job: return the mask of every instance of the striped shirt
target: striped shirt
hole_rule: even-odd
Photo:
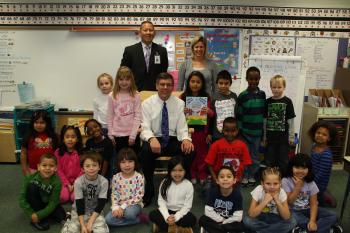
[[[246,135],[254,137],[259,137],[263,135],[263,126],[264,114],[266,102],[266,96],[264,91],[259,89],[255,92],[250,92],[247,90],[243,91],[238,97],[237,102],[236,117],[238,122],[238,126],[243,135]]]
[[[332,166],[333,155],[331,151],[328,147],[323,151],[319,153],[314,152],[314,148],[315,146],[314,144],[312,149],[311,156],[311,160],[313,169],[314,177],[315,175],[314,180],[318,187],[321,193],[325,191],[327,188],[331,174]]]

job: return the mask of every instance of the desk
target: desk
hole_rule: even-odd
[[[341,209],[340,220],[342,220],[344,209],[346,205],[347,200],[350,189],[350,156],[346,156],[343,158],[344,162],[344,170],[348,172],[348,179],[346,188],[342,205]]]

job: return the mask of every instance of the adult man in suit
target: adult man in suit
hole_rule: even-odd
[[[157,44],[152,42],[156,33],[152,22],[148,21],[142,22],[140,27],[139,34],[141,38],[141,42],[130,46],[126,47],[124,51],[123,56],[121,63],[121,66],[126,66],[130,68],[134,74],[136,85],[139,91],[146,90],[156,91],[156,78],[159,73],[166,72],[168,68],[168,64],[167,49]]]

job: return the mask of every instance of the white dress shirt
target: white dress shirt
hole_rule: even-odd
[[[163,199],[160,189],[162,184],[160,185],[158,199],[159,210],[166,221],[169,216],[168,210],[176,211],[175,215],[175,223],[179,220],[184,216],[190,211],[192,206],[193,200],[194,189],[192,183],[185,178],[181,183],[177,184],[172,182],[167,191],[167,200]]]
[[[155,94],[142,102],[142,121],[141,126],[142,130],[140,136],[142,140],[147,141],[153,137],[162,137],[161,128],[162,110],[164,101],[159,98],[158,94]],[[185,102],[178,98],[174,96],[170,96],[165,102],[167,107],[168,112],[169,124],[169,136],[176,136],[179,141],[183,141],[185,139],[191,140],[188,133],[188,128],[184,112],[184,108]]]

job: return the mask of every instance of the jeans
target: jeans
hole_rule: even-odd
[[[124,211],[124,216],[120,218],[115,217],[112,215],[112,211],[108,212],[108,213],[105,217],[106,223],[110,226],[123,226],[136,224],[140,222],[140,220],[138,217],[138,216],[141,212],[141,206],[137,204],[127,207]]]
[[[251,161],[252,159],[252,164],[245,167],[244,174],[244,178],[255,178],[255,176],[259,169],[260,163],[259,155],[258,153],[261,140],[261,137],[254,137],[246,136],[245,134],[244,138],[249,150]]]
[[[282,219],[279,215],[271,213],[261,213],[260,215],[255,218],[248,217],[248,216],[244,217],[243,221],[245,225],[245,227],[251,230],[256,231],[260,233],[287,233],[291,231],[297,224],[296,220],[292,217],[290,219],[286,220]]]
[[[337,218],[336,213],[335,213],[324,208],[319,207],[318,210],[317,216],[317,220],[316,225],[317,223],[317,232],[320,233],[328,233],[330,232],[330,228],[337,222]],[[310,217],[310,209],[306,209],[304,210],[292,210],[292,214],[294,218],[295,218],[298,224],[298,226],[305,230],[307,230],[307,225],[309,221]]]

